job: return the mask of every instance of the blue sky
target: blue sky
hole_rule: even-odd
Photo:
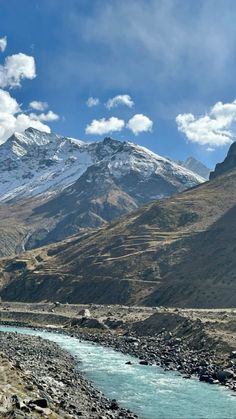
[[[236,57],[236,2],[232,0],[21,0],[0,0],[0,39],[7,37],[7,45],[3,47],[0,56],[2,71],[2,83],[0,67],[0,87],[17,101],[21,109],[10,113],[18,112],[27,115],[42,115],[35,117],[54,131],[61,134],[90,141],[101,139],[107,135],[123,140],[128,139],[145,146],[157,153],[176,159],[183,159],[192,154],[213,168],[215,163],[223,159],[234,136],[236,117],[236,86],[235,79]],[[5,58],[20,53],[35,59],[36,70],[10,82],[3,81],[6,71]],[[124,103],[124,95],[130,96],[133,106],[121,103],[109,109],[105,105],[109,99],[120,95],[123,99],[119,101]],[[107,126],[114,126],[119,130],[102,135],[95,133],[103,117]],[[41,111],[28,107],[32,101],[48,102],[48,108]],[[137,126],[137,122],[141,124],[140,132],[135,135],[135,129],[128,129],[127,124],[134,115],[141,115],[141,121],[133,120],[129,127]],[[85,103],[89,97],[99,98],[99,105],[88,107]],[[94,129],[86,129],[95,119]],[[50,109],[55,117],[47,116]],[[0,105],[0,129],[2,110]]]

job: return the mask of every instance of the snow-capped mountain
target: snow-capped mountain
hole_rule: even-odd
[[[190,170],[195,173],[202,177],[206,180],[210,179],[209,178],[210,173],[210,169],[201,162],[193,157],[189,157],[184,161],[177,162],[181,165],[181,166],[186,168],[186,169]]]
[[[16,133],[0,146],[0,215],[1,220],[0,229],[0,256],[8,255],[57,241],[76,233],[86,228],[94,228],[118,218],[136,209],[146,203],[164,197],[170,196],[201,183],[204,179],[172,161],[157,155],[145,148],[129,142],[121,142],[107,137],[102,141],[90,143],[46,133],[31,128],[20,134]]]
[[[203,178],[180,166],[176,163],[153,153],[147,149],[128,142],[122,142],[107,138],[100,142],[90,143],[53,134],[44,133],[30,127],[23,133],[16,133],[0,146],[0,201],[5,202],[22,198],[36,196],[45,192],[58,193],[75,182],[90,168],[94,166],[94,170],[103,167],[107,175],[113,177],[118,182],[129,181],[129,176],[135,173],[139,180],[145,184],[152,179],[159,177],[159,188],[153,184],[153,191],[148,191],[149,199],[142,199],[145,201],[169,195],[175,192],[181,191],[204,181]],[[87,185],[92,181],[88,174]]]

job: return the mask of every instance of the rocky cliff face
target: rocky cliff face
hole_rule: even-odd
[[[231,170],[236,168],[236,142],[234,142],[230,147],[227,155],[224,161],[221,163],[216,164],[215,170],[214,171],[210,173],[210,179],[213,179],[220,175],[221,175]]]

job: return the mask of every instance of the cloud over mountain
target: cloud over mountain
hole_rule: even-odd
[[[36,76],[36,70],[34,58],[22,53],[18,53],[20,54],[15,54],[7,57],[4,64],[0,66],[0,88],[15,87],[21,87],[21,81],[25,79],[34,79]]]
[[[214,106],[210,108],[209,112],[202,116],[198,117],[194,116],[192,113],[180,114],[176,117],[176,120],[179,131],[185,134],[188,140],[202,145],[207,145],[213,148],[230,144],[233,140],[235,132],[236,114],[236,100],[232,101],[234,102],[228,103],[217,102]]]
[[[12,135],[15,131],[22,132],[27,128],[32,127],[49,133],[51,131],[49,126],[42,122],[50,122],[58,120],[60,118],[57,114],[50,110],[46,113],[42,112],[48,108],[47,102],[35,101],[30,102],[30,108],[36,111],[41,111],[42,113],[28,113],[22,110],[21,106],[17,101],[6,89],[20,88],[23,80],[28,79],[33,80],[36,76],[36,67],[34,57],[21,53],[7,56],[4,63],[0,65],[0,144],[6,141],[7,138]],[[0,50],[4,51],[7,45],[7,38],[0,38]]]
[[[127,126],[135,135],[137,135],[142,132],[145,132],[152,131],[153,123],[151,119],[146,116],[142,114],[136,114],[128,121]]]
[[[91,124],[87,125],[86,130],[85,129],[86,134],[96,134],[101,135],[108,134],[114,132],[120,131],[124,128],[125,124],[123,120],[116,117],[112,117],[108,119],[102,118],[99,120],[94,119],[91,123]]]
[[[29,105],[30,107],[31,108],[38,111],[43,111],[47,109],[48,108],[48,104],[47,102],[37,101],[31,101]]]

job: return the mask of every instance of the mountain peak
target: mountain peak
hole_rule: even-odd
[[[15,132],[6,142],[1,145],[1,148],[5,148],[5,145],[10,146],[17,143],[24,147],[35,145],[41,146],[62,138],[58,135],[40,131],[36,129],[29,127],[31,128],[27,128],[24,132],[20,133],[21,132]]]
[[[45,192],[56,193],[71,185],[83,175],[89,167],[93,167],[96,173],[96,166],[101,163],[101,178],[110,176],[118,182],[124,181],[129,184],[131,189],[137,190],[137,182],[143,185],[150,181],[150,188],[154,189],[151,193],[143,191],[141,195],[145,194],[145,200],[148,200],[148,193],[151,198],[166,196],[196,185],[204,180],[190,171],[179,166],[174,162],[157,155],[146,148],[127,141],[120,141],[106,136],[104,140],[90,143],[61,136],[51,133],[42,132],[33,128],[29,128],[22,133],[15,132],[5,143],[0,146],[0,173],[2,181],[0,183],[0,201],[7,201],[40,194]]]
[[[210,169],[201,162],[194,157],[190,156],[184,161],[177,162],[181,165],[181,166],[186,168],[186,169],[190,170],[195,173],[207,180],[209,179],[210,171]]]
[[[220,163],[216,164],[215,169],[215,170],[210,173],[210,179],[213,179],[224,173],[234,169],[236,168],[236,142],[232,143],[229,149],[226,157],[222,163]]]

